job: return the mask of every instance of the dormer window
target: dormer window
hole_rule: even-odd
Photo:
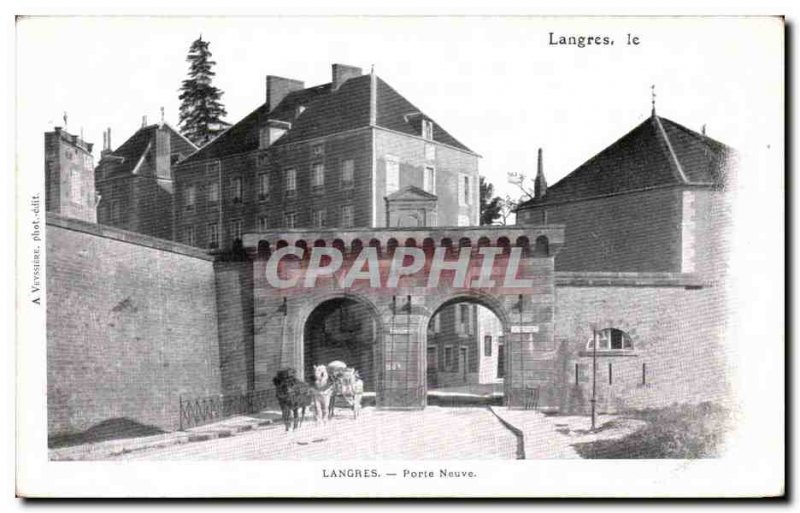
[[[422,122],[422,137],[427,140],[433,140],[433,122],[429,120],[423,119]]]

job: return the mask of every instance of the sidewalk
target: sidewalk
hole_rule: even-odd
[[[489,406],[490,410],[508,427],[523,439],[524,459],[580,459],[579,455],[572,446],[573,441],[559,432],[555,424],[542,413],[530,410],[512,410],[505,407]]]
[[[181,431],[176,431],[152,436],[112,440],[52,449],[49,449],[49,460],[54,461],[101,460],[116,456],[146,449],[161,448],[174,445],[234,436],[238,433],[246,432],[279,422],[281,418],[280,412],[274,411],[265,411],[251,416],[241,415],[232,417],[213,423]]]

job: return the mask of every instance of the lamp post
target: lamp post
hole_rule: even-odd
[[[591,429],[593,432],[596,428],[596,374],[597,368],[596,364],[597,350],[597,331],[596,327],[593,327],[592,350],[592,386],[591,409]]]

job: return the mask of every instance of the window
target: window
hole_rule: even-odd
[[[316,144],[311,146],[311,152],[313,157],[320,157],[324,155],[324,144]]]
[[[209,202],[214,203],[219,201],[219,184],[216,180],[208,184],[207,192],[208,191],[207,197]]]
[[[231,221],[230,228],[230,233],[231,239],[236,240],[241,240],[242,236],[242,220],[239,219]]]
[[[354,160],[346,160],[342,162],[341,182],[342,188],[349,188],[353,187],[354,179]]]
[[[266,199],[269,192],[269,176],[266,172],[259,175],[258,197],[261,202]]]
[[[269,228],[268,218],[265,216],[263,216],[259,218],[258,223],[258,227],[259,231],[267,231]]]
[[[312,165],[312,188],[317,189],[321,189],[324,185],[325,180],[324,167],[323,163],[317,163]]]
[[[628,334],[616,328],[608,328],[597,332],[597,350],[602,351],[633,350],[632,340]],[[593,350],[593,339],[587,341],[586,348],[589,352]]]
[[[435,189],[435,167],[428,165],[424,166],[423,183],[423,189],[427,192],[434,193]]]
[[[217,223],[210,223],[207,227],[208,248],[217,248],[219,245],[219,228]]]
[[[438,314],[434,316],[433,329],[434,333],[440,333],[441,331],[441,316],[442,315]]]
[[[80,172],[76,169],[72,169],[70,173],[70,185],[69,189],[70,191],[70,198],[73,203],[81,203],[82,189],[81,185]]]
[[[428,120],[422,120],[422,136],[424,139],[431,140],[433,139],[433,125],[432,121]]]
[[[396,157],[388,156],[386,158],[386,194],[388,195],[398,190],[399,188],[399,162]]]
[[[427,369],[434,370],[438,368],[437,347],[433,346],[427,348]]]
[[[112,224],[118,223],[121,221],[120,214],[120,204],[118,200],[112,200],[110,203],[110,220]]]
[[[472,332],[471,328],[472,324],[471,305],[467,304],[458,304],[457,307],[457,331],[461,334],[471,334]]]
[[[470,177],[464,174],[460,174],[459,177],[458,187],[459,205],[462,206],[466,206],[471,204],[471,198]]]
[[[347,228],[354,226],[354,214],[352,205],[345,205],[341,207],[341,227]]]
[[[498,340],[497,363],[497,378],[503,378],[505,375],[505,357],[504,344],[505,338],[501,335]]]
[[[184,234],[183,239],[185,244],[190,245],[195,245],[195,230],[194,226],[185,226],[184,229]]]
[[[185,210],[189,211],[194,210],[195,206],[196,198],[196,185],[190,185],[185,187],[184,192],[184,202]]]
[[[288,195],[293,195],[296,191],[296,169],[287,169],[285,173],[285,190]]]
[[[493,337],[490,335],[485,335],[484,338],[484,356],[489,357],[493,356],[492,355],[492,351]]]
[[[234,203],[242,203],[242,177],[236,177],[231,179],[231,198]]]
[[[284,215],[284,227],[287,228],[292,229],[290,228],[295,228],[296,224],[296,220],[297,216],[296,213],[287,213],[285,214]]]
[[[264,126],[259,129],[259,149],[265,149],[269,147],[271,143],[270,137],[271,133],[270,128],[266,126]]]
[[[326,219],[326,209],[318,209],[313,211],[312,218],[313,226],[317,228],[321,228],[325,227]]]
[[[456,367],[455,352],[453,346],[445,346],[444,351],[444,366],[446,371],[455,371]]]

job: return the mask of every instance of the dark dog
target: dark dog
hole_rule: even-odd
[[[276,396],[282,412],[282,416],[287,432],[291,427],[296,430],[302,423],[304,419],[306,408],[310,406],[313,396],[310,387],[304,382],[296,377],[296,373],[294,369],[290,368],[279,370],[273,381],[276,388]]]

